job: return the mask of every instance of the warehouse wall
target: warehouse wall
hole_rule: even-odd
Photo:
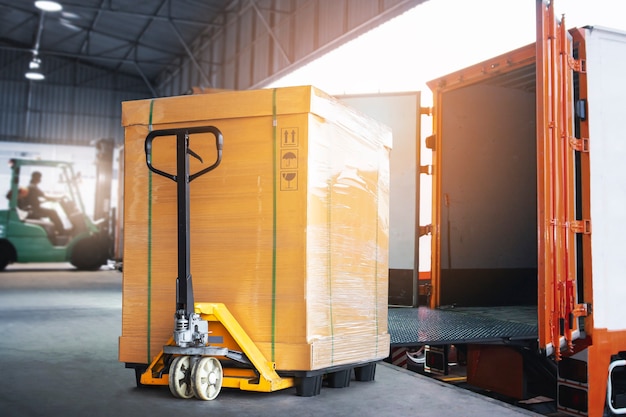
[[[89,145],[92,141],[102,138],[113,138],[117,144],[121,144],[123,139],[123,131],[121,127],[121,101],[151,97],[150,91],[141,79],[82,64],[68,59],[47,57],[43,62],[43,69],[47,78],[42,81],[29,81],[23,76],[31,56],[8,50],[0,50],[0,70],[3,74],[0,78],[0,142],[19,142],[72,145]]]
[[[166,67],[156,81],[84,64],[73,58],[43,56],[44,81],[29,81],[23,76],[32,55],[8,48],[0,50],[0,142],[55,144],[87,146],[97,139],[112,138],[118,146],[123,142],[123,132],[120,126],[122,101],[159,96],[187,94],[193,87],[209,87],[227,89],[259,88],[355,37],[421,3],[426,0],[258,0],[254,2],[232,2],[216,24],[210,26],[189,47],[190,53],[186,53]]]
[[[422,3],[427,0],[258,0],[254,2],[231,2],[232,9],[227,11],[216,24],[211,26],[189,46],[191,56],[185,55],[163,71],[157,82],[157,88],[160,95],[166,96],[186,94],[193,86],[237,90],[260,88],[356,37],[394,17]]]

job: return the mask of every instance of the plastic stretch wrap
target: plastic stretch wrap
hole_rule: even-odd
[[[190,263],[196,302],[223,302],[267,359],[276,363],[277,370],[314,370],[338,365],[366,362],[387,357],[389,348],[387,324],[390,129],[344,105],[311,86],[174,97],[123,103],[123,124],[125,128],[125,227],[122,334],[118,354],[121,362],[147,363],[172,334],[176,292],[177,256],[176,182],[149,172],[145,162],[144,140],[150,130],[211,125],[217,127],[224,136],[223,159],[220,167],[190,182]],[[163,137],[153,141],[153,166],[175,174],[175,138]],[[215,142],[210,134],[190,137],[190,148],[204,159],[204,165],[190,157],[190,171],[195,173],[215,159]],[[208,329],[220,334],[219,324]]]

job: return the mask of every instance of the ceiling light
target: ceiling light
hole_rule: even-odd
[[[74,31],[79,31],[82,29],[81,28],[75,25],[69,20],[64,18],[60,18],[59,21],[60,24],[65,27]]]
[[[45,78],[44,74],[43,74],[37,70],[30,70],[24,74],[27,79],[37,81],[44,80]]]
[[[63,11],[61,14],[63,18],[70,19],[77,19],[81,17],[77,14],[72,12]]]
[[[32,61],[29,64],[29,69],[34,70],[39,69],[41,65],[41,60],[37,57],[33,57]]]
[[[25,73],[25,78],[32,80],[42,80],[46,78],[40,69],[41,65],[41,60],[35,55],[29,64],[29,71]]]
[[[34,3],[37,8],[46,12],[58,12],[62,10],[62,5],[59,3],[54,1],[40,0]]]

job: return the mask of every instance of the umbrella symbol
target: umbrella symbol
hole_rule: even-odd
[[[286,162],[286,167],[290,167],[291,166],[291,162],[297,158],[296,154],[295,154],[292,152],[288,152],[283,155],[283,158]]]

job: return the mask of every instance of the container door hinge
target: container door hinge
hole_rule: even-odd
[[[419,226],[419,237],[427,235],[432,233],[432,224],[428,224],[430,225]]]
[[[420,107],[419,114],[421,115],[432,116],[433,112],[433,107]]]
[[[432,135],[425,138],[425,144],[427,148],[433,151],[436,151],[436,135]]]
[[[570,222],[570,230],[575,233],[579,233],[589,235],[587,234],[591,234],[591,220],[587,219],[583,219],[585,220],[578,220]]]
[[[585,138],[577,139],[579,138],[570,137],[569,140],[570,147],[579,152],[583,152],[588,153],[589,151],[589,138]]]
[[[432,294],[432,285],[429,283],[423,283],[418,285],[418,294],[422,296],[430,297]]]
[[[592,307],[591,303],[582,303],[580,304],[576,304],[573,309],[571,314],[575,317],[585,317],[589,316],[592,312]]]
[[[420,165],[419,173],[421,174],[432,175],[433,173],[433,166],[431,165],[422,165],[421,167]]]
[[[574,59],[572,56],[568,57],[568,64],[571,69],[576,72],[581,73],[586,73],[586,61],[583,59]]]

